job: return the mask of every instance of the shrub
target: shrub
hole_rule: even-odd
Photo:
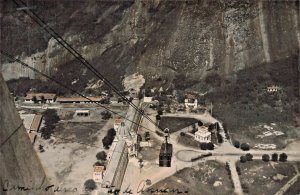
[[[214,150],[214,144],[211,142],[207,143],[206,142],[206,146],[208,150]]]
[[[102,152],[98,152],[96,155],[97,160],[100,160],[105,161],[107,157],[107,155],[105,151],[100,151]]]
[[[270,156],[267,154],[263,154],[262,156],[262,160],[266,162],[268,162],[270,160]]]
[[[94,180],[93,179],[89,179],[85,181],[84,186],[85,190],[88,191],[92,191],[96,189],[97,187],[97,186]]]
[[[150,139],[150,133],[148,131],[144,133],[144,137],[146,141],[149,141]]]
[[[252,161],[253,159],[253,155],[249,153],[247,153],[246,156],[247,161]]]
[[[240,162],[243,163],[247,162],[247,160],[246,156],[241,156],[240,158]]]
[[[107,134],[102,140],[103,145],[105,148],[106,149],[110,148],[109,147],[112,143],[115,137],[116,133],[116,131],[112,128],[108,130]]]
[[[199,121],[198,122],[198,126],[203,126],[203,122]]]
[[[245,143],[242,143],[240,146],[241,149],[245,151],[246,151],[250,150],[250,148],[249,144]]]
[[[45,122],[45,126],[50,126],[56,124],[58,122],[59,122],[60,119],[58,115],[57,116],[57,111],[53,109],[48,109],[41,114],[43,115]]]
[[[241,147],[240,146],[240,142],[238,141],[234,141],[234,146],[237,148]]]
[[[157,111],[158,115],[163,115],[163,111],[161,109]]]
[[[236,170],[239,176],[240,174],[241,176],[241,170],[239,166],[236,166]]]
[[[112,116],[112,114],[108,111],[104,111],[101,113],[102,117],[103,120],[107,120],[111,118]]]
[[[203,150],[207,150],[207,146],[206,143],[200,143],[200,149]]]
[[[278,161],[278,154],[277,153],[273,153],[272,156],[272,161],[276,161],[274,162]]]
[[[218,142],[219,143],[223,143],[223,138],[221,134],[219,133],[217,134]]]
[[[180,136],[185,136],[185,134],[186,133],[182,132],[181,131]]]
[[[51,136],[54,131],[54,128],[56,127],[52,126],[46,126],[42,128],[41,128],[40,132],[41,130],[41,137],[46,140],[49,139],[50,139]]]
[[[286,153],[281,153],[279,156],[279,161],[284,162],[286,161],[288,157]]]
[[[161,120],[161,119],[160,115],[156,115],[156,120]]]

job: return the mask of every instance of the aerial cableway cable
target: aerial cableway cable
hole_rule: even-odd
[[[124,116],[114,111],[113,111],[105,106],[104,106],[99,103],[80,93],[68,86],[53,78],[46,74],[45,74],[38,70],[32,67],[20,60],[14,57],[5,51],[4,50],[0,50],[0,53],[10,59],[19,63],[23,66],[30,69],[35,72],[50,80],[63,87],[80,96],[86,99],[109,111],[128,121],[141,127],[145,129],[150,131],[155,132],[155,131],[140,125],[140,124],[127,118]]]
[[[163,131],[164,130],[160,127],[148,116],[135,105],[126,98],[125,96],[121,94],[117,88],[107,79],[92,65],[77,51],[68,43],[57,33],[43,20],[39,17],[36,13],[29,9],[25,10],[21,10],[25,13],[40,26],[49,34],[60,44],[67,50],[78,60],[86,67],[92,72],[110,88],[125,101],[149,121],[161,130]],[[15,0],[13,0],[17,6],[21,5]],[[18,0],[24,5],[22,6],[27,6],[22,0]]]
[[[100,73],[78,52],[72,47],[57,33],[49,26],[35,13],[29,9],[28,9],[26,13],[26,10],[22,10],[28,15],[39,25],[49,34],[57,41],[66,49],[78,60],[91,71],[107,85],[117,93],[121,98],[127,102],[148,120],[160,129],[162,130],[157,124],[140,110],[124,96],[123,96],[113,84]],[[26,6],[26,4],[21,0],[19,1],[24,5],[22,6]],[[21,6],[14,0],[13,0],[17,6]],[[30,13],[32,14],[28,14],[28,12]]]

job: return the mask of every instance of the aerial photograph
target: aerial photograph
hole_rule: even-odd
[[[300,195],[300,0],[0,0],[0,195],[220,195]]]

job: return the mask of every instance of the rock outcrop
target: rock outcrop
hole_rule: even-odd
[[[0,145],[0,190],[0,194],[15,195],[30,194],[34,194],[38,195],[43,194],[52,194],[52,192],[47,192],[44,190],[49,184],[42,166],[38,157],[33,147],[25,129],[19,115],[16,110],[13,100],[1,74],[0,75]],[[42,190],[36,189],[40,187],[44,188]]]
[[[36,7],[35,11],[69,42],[73,46],[78,50],[100,70],[108,69],[112,72],[117,70],[121,74],[138,72],[144,76],[147,80],[160,77],[164,77],[170,80],[181,74],[191,80],[198,80],[210,72],[216,72],[224,77],[229,76],[239,70],[249,67],[258,66],[263,63],[275,61],[298,53],[300,41],[299,20],[299,2],[295,1],[232,0],[228,1],[220,0],[161,1],[157,0],[149,1],[140,0],[123,2],[119,1],[114,2],[96,1],[78,1],[72,5],[66,2],[49,1],[35,2]],[[17,55],[37,68],[54,75],[58,67],[68,65],[74,58],[52,38],[45,34],[43,30],[21,12],[16,12],[13,4],[5,1],[2,7],[1,23],[6,27],[2,32],[1,39],[2,47]],[[17,78],[21,76],[28,76],[33,78],[37,75],[27,72],[14,63],[10,63],[2,58],[2,69],[5,79]]]

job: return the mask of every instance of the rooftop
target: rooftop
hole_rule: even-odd
[[[53,99],[57,96],[56,95],[55,93],[30,93],[32,92],[28,93],[27,94],[25,98],[27,100],[31,100],[34,96],[38,99],[36,100],[41,100],[42,95],[44,98],[45,99]]]
[[[104,183],[108,185],[113,185],[115,178],[115,172],[118,171],[118,166],[120,162],[121,157],[124,153],[128,151],[127,146],[125,140],[120,140],[115,147],[106,171],[106,173],[103,184]]]
[[[30,128],[30,131],[38,131],[42,120],[42,115],[40,114],[36,114],[38,115],[35,115]]]
[[[95,101],[97,102],[102,100],[103,98],[100,96],[96,97],[86,97],[88,98],[80,97],[58,97],[56,100],[56,102],[86,102]]]

